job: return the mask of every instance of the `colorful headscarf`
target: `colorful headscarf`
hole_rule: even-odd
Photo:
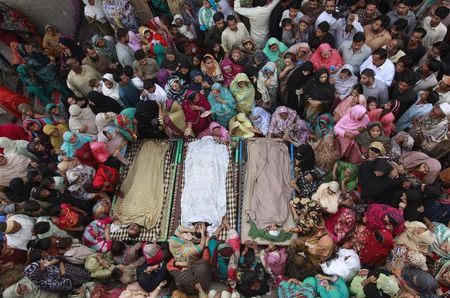
[[[76,151],[80,148],[86,143],[91,141],[91,138],[85,135],[71,132],[70,131],[66,131],[63,136],[64,142],[61,146],[61,150],[65,152],[67,157],[72,157],[74,156]],[[74,134],[76,137],[76,139],[74,143],[70,143],[70,139]]]

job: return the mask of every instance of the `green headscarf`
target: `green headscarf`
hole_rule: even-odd
[[[250,228],[248,235],[249,236],[253,239],[260,238],[260,239],[269,241],[274,242],[283,242],[291,239],[293,234],[288,232],[281,231],[278,236],[274,236],[270,235],[267,231],[263,230],[257,228],[256,224],[251,220],[249,220]]]
[[[270,62],[275,62],[280,58],[282,53],[287,52],[288,48],[284,43],[280,42],[277,38],[273,37],[267,41],[265,46],[263,50],[264,54],[266,55]],[[270,49],[270,46],[275,44],[279,45],[278,46],[278,50],[274,52]]]

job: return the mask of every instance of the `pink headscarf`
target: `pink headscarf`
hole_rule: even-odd
[[[310,60],[313,64],[315,70],[325,67],[326,67],[329,71],[331,66],[333,66],[337,69],[341,67],[342,67],[343,63],[342,59],[338,51],[330,46],[328,43],[322,43],[312,55],[310,59]],[[331,51],[331,56],[327,59],[322,58],[321,53],[327,51]]]
[[[141,47],[139,35],[130,30],[128,33],[129,38],[129,42],[128,45],[134,50],[132,51],[136,51],[140,49],[141,49]]]
[[[365,127],[370,121],[368,115],[365,113],[367,112],[366,108],[360,105],[356,105],[351,108],[349,112],[342,117],[337,123],[334,128],[335,134],[343,137],[346,132],[348,132],[354,135],[359,134],[358,128]]]
[[[104,163],[108,158],[111,155],[107,148],[107,147],[106,143],[97,141],[90,144],[91,151],[96,160],[100,163]]]
[[[266,264],[270,269],[272,272],[274,276],[283,275],[285,274],[285,270],[286,266],[287,256],[285,248],[284,247],[282,248],[274,251],[268,252],[265,253],[264,257]]]
[[[201,138],[205,136],[212,136],[213,134],[213,132],[212,132],[214,128],[220,127],[220,138],[219,136],[220,141],[225,142],[229,141],[230,138],[229,135],[228,131],[222,126],[219,123],[212,121],[209,126],[198,135],[199,138]]]

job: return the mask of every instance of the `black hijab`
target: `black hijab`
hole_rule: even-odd
[[[315,166],[315,154],[313,149],[310,145],[306,144],[302,144],[297,148],[295,156],[295,159],[299,161],[300,162],[299,166],[298,166],[300,170],[313,170]]]
[[[151,138],[157,138],[159,139],[167,137],[159,128],[159,108],[157,102],[152,100],[147,101],[140,101],[136,104],[136,108],[135,119],[138,121],[137,126],[138,136],[140,139]]]
[[[406,208],[404,209],[403,216],[406,221],[423,221],[423,213],[418,212],[418,208],[422,205],[423,201],[423,195],[419,190],[415,189],[409,189],[407,190],[399,190],[395,192],[391,198],[387,199],[384,203],[391,206],[395,208],[399,208],[399,204],[401,203],[401,198],[405,192],[407,201]]]
[[[94,91],[90,91],[92,92],[89,92],[87,97],[92,104],[90,106],[94,114],[110,112],[115,112],[113,113],[119,114],[123,109],[121,105],[115,100],[114,99],[104,95],[102,93]]]
[[[287,81],[287,87],[290,89],[297,90],[303,87],[313,76],[314,67],[312,62],[308,61],[306,61],[299,67],[295,69],[289,77]],[[306,76],[303,73],[303,71],[310,71],[310,74]]]
[[[394,192],[400,187],[401,183],[399,179],[390,179],[389,174],[392,168],[387,159],[383,158],[378,158],[372,161],[367,161],[363,163],[360,167],[359,176],[359,184],[362,189],[361,195],[364,200],[368,200],[371,202],[379,202],[387,199]],[[376,176],[374,171],[379,171],[384,174],[381,176]]]

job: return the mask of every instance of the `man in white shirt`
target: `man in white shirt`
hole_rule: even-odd
[[[0,222],[0,231],[4,233],[6,238],[6,242],[9,247],[20,250],[27,251],[27,245],[29,241],[37,238],[33,234],[33,228],[35,221],[34,219],[26,215],[20,214],[15,214],[8,218],[6,222]]]
[[[437,8],[432,16],[428,16],[424,18],[422,27],[426,30],[427,33],[423,39],[422,43],[425,48],[429,48],[435,43],[443,40],[447,33],[447,28],[441,21],[447,17],[449,13],[449,8],[442,6]]]
[[[236,17],[233,15],[229,15],[227,19],[228,26],[226,28],[222,33],[221,40],[222,38],[222,46],[227,53],[233,46],[240,46],[244,39],[249,38],[250,35],[244,24],[240,22],[238,24]]]
[[[339,19],[336,15],[336,18],[334,15],[336,7],[336,1],[334,0],[327,0],[325,3],[325,11],[324,11],[320,14],[316,20],[315,25],[316,29],[318,25],[319,24],[324,21],[328,22],[330,26],[330,31],[328,32],[334,36],[335,36],[336,29],[337,29],[340,24],[338,21]]]
[[[366,59],[360,67],[360,70],[368,69],[372,69],[375,73],[375,78],[383,82],[388,86],[391,86],[395,73],[395,66],[391,61],[387,59],[387,50],[382,48],[373,52],[371,56]]]
[[[240,0],[234,0],[234,8],[235,12],[250,19],[250,32],[251,36],[257,45],[261,48],[263,48],[268,38],[269,28],[269,21],[271,13],[273,9],[281,0],[274,0],[264,6],[260,6],[245,8],[240,6]]]
[[[140,97],[140,100],[144,101],[153,100],[161,104],[164,104],[167,98],[167,96],[165,90],[157,84],[156,85],[155,80],[151,79],[147,79],[143,81],[143,90]]]

